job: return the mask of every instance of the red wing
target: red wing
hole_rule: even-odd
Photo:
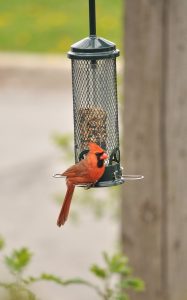
[[[87,177],[88,175],[88,170],[87,168],[84,160],[83,160],[78,163],[74,165],[69,168],[63,173],[62,172],[62,176],[67,176],[69,178],[74,177],[72,178],[77,177],[85,177],[83,176]]]

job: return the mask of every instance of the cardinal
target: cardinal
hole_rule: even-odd
[[[65,223],[68,217],[69,212],[72,198],[74,191],[76,185],[83,185],[90,186],[95,184],[103,175],[105,170],[105,166],[104,162],[108,157],[107,153],[99,146],[91,141],[88,146],[89,147],[89,151],[85,159],[67,169],[66,171],[61,174],[55,174],[66,178],[67,190],[63,204],[57,221],[57,224],[59,227]]]

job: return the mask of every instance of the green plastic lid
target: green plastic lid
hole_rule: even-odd
[[[71,59],[99,59],[110,58],[119,56],[120,52],[117,48],[116,50],[116,45],[112,42],[100,37],[95,36],[91,36],[84,39],[83,39],[76,43],[71,46],[71,50],[68,53],[68,57]]]

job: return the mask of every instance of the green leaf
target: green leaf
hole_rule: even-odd
[[[22,284],[14,283],[10,283],[8,284],[3,284],[5,285],[0,284],[0,286],[5,287],[8,292],[11,300],[35,300],[37,299],[34,293],[32,292],[28,289]]]
[[[20,273],[29,263],[31,259],[32,255],[32,253],[26,248],[22,248],[19,250],[14,250],[10,256],[6,256],[5,259],[5,263],[11,272],[16,273]]]
[[[112,256],[109,261],[108,266],[111,273],[117,273],[123,275],[127,275],[131,273],[131,269],[129,268],[127,264],[128,264],[128,258],[125,256],[119,253]]]
[[[2,250],[5,246],[5,242],[2,236],[0,236],[0,250]]]
[[[23,283],[26,285],[28,285],[39,281],[42,279],[40,277],[36,277],[30,276],[26,278],[22,278]]]
[[[137,278],[127,278],[129,279],[125,279],[121,281],[121,287],[124,289],[130,288],[136,291],[144,291],[145,287],[145,285],[143,281],[141,279]]]
[[[40,279],[42,280],[51,281],[61,285],[64,285],[64,281],[59,277],[51,274],[46,273],[42,273],[44,274],[41,274]]]
[[[105,269],[100,267],[99,266],[95,264],[96,265],[92,265],[92,267],[90,269],[91,272],[98,277],[101,278],[105,279],[107,277],[107,273]]]
[[[81,278],[74,278],[63,280],[59,277],[51,274],[45,273],[44,273],[38,278],[33,278],[34,281],[43,280],[51,281],[58,284],[65,286],[72,285],[83,285],[88,286],[96,290],[98,290],[97,286],[96,286],[90,282]]]
[[[118,294],[115,296],[115,300],[129,300],[129,299],[128,295],[124,293],[122,294],[120,294],[122,293]]]
[[[81,278],[71,278],[73,279],[69,279],[64,281],[64,285],[69,285],[73,284],[84,285],[92,287],[94,287],[94,285],[88,281],[85,280]]]
[[[54,133],[52,137],[54,142],[56,142],[54,143],[62,149],[62,150],[71,151],[71,145],[72,135],[70,134],[64,134]]]

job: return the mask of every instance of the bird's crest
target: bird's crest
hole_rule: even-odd
[[[91,142],[89,142],[88,146],[90,151],[94,152],[95,153],[101,153],[105,151],[100,147],[100,146],[95,143]]]

